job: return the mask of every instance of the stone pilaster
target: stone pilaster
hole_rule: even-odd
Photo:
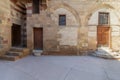
[[[81,15],[81,20],[82,18],[81,23],[81,24],[78,31],[78,43],[79,51],[79,55],[82,55],[87,53],[88,47],[88,27],[86,26],[86,22],[84,14],[82,17]]]

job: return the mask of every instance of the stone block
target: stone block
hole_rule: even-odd
[[[58,44],[59,43],[55,40],[47,40],[45,41],[44,42],[44,50],[47,51],[54,51],[58,50],[58,46],[57,48]]]

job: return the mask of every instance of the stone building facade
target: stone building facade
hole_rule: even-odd
[[[0,16],[1,21],[0,26],[0,54],[4,54],[8,51],[9,51],[10,48],[13,47],[12,42],[16,40],[14,39],[13,41],[12,37],[13,39],[13,31],[12,31],[15,26],[15,25],[19,25],[21,28],[20,36],[21,38],[21,42],[19,46],[25,47],[22,45],[26,45],[25,38],[22,37],[27,34],[25,34],[26,32],[26,9],[25,4],[23,2],[19,2],[16,0],[1,0],[0,2],[1,6],[0,4],[1,8],[0,9],[0,14],[1,18]],[[15,28],[14,31],[15,33]]]
[[[115,51],[119,51],[120,45],[120,1],[118,0],[66,0],[39,0],[39,4],[33,1],[29,0],[23,0],[17,1],[14,5],[15,8],[16,8],[16,5],[22,5],[17,7],[21,8],[22,14],[19,9],[17,16],[16,14],[13,18],[13,16],[11,16],[11,7],[8,7],[11,5],[11,1],[8,0],[4,1],[0,1],[3,3],[9,2],[7,3],[10,4],[5,6],[6,9],[3,9],[5,14],[1,13],[0,12],[1,17],[1,21],[0,28],[1,26],[0,33],[0,49],[2,53],[8,50],[12,47],[11,30],[11,26],[14,24],[18,24],[22,26],[21,31],[21,36],[19,36],[14,40],[21,39],[20,45],[17,45],[17,47],[26,47],[31,50],[31,52],[36,49],[37,50],[41,50],[43,51],[42,55],[84,55],[89,53],[87,52],[95,51],[98,47],[105,46],[103,47],[108,47]],[[15,14],[16,9],[15,9],[14,10],[13,10]],[[4,17],[3,14],[7,18],[2,18]],[[22,17],[18,17],[18,16],[18,15]]]

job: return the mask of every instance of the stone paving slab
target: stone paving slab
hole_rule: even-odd
[[[27,57],[22,59],[14,62],[8,61],[4,61],[0,60],[0,80],[120,80],[120,61],[114,60],[107,60],[94,57],[88,56],[43,56],[37,57],[33,56],[29,56]]]

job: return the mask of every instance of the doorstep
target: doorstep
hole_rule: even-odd
[[[43,50],[33,50],[33,55],[36,56],[41,56],[41,55],[43,52]]]

